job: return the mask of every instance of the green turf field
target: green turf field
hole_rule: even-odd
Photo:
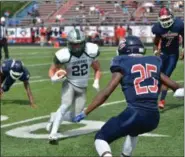
[[[48,70],[52,61],[53,56],[56,50],[52,48],[45,48],[35,47],[31,48],[17,47],[10,47],[10,55],[12,58],[21,59],[29,70],[31,74],[31,87],[36,103],[38,107],[36,109],[30,108],[26,93],[21,82],[17,82],[11,89],[9,92],[4,94],[1,104],[1,115],[8,116],[8,120],[1,121],[1,156],[97,156],[94,146],[94,138],[95,132],[78,136],[65,138],[61,139],[58,146],[49,145],[47,138],[48,134],[44,129],[50,113],[56,111],[60,103],[61,83],[52,84],[48,77]],[[183,100],[178,100],[174,98],[172,93],[169,91],[166,101],[166,107],[161,113],[161,118],[160,123],[157,129],[151,133],[140,137],[136,149],[133,154],[133,156],[184,156],[184,104]],[[60,131],[67,135],[75,133],[75,130],[89,126],[86,130],[96,130],[112,116],[114,116],[121,112],[126,106],[120,87],[119,86],[106,102],[105,106],[99,108],[95,111],[81,124],[73,124],[65,122],[60,128]],[[102,78],[100,82],[101,88],[104,88],[111,76],[109,70],[110,61],[115,54],[115,48],[109,47],[105,47],[101,49],[100,61],[103,73]],[[182,84],[184,81],[184,65],[182,61],[178,61],[178,64],[172,78]],[[111,144],[112,151],[114,156],[119,156],[122,149],[122,146],[124,139],[121,139]],[[90,77],[87,95],[87,100],[89,104],[96,93],[92,87],[93,79],[93,73]],[[147,54],[151,54],[151,49],[148,49]]]

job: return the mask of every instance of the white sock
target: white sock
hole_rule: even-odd
[[[95,142],[95,146],[96,150],[98,153],[100,157],[112,157],[111,149],[109,145],[106,141],[98,139],[96,139]]]
[[[62,121],[63,121],[63,118],[68,108],[68,106],[64,104],[63,104],[58,108],[57,112],[56,112],[54,117],[55,117],[53,122],[52,131],[51,129],[51,134],[56,134]]]
[[[133,151],[136,146],[137,142],[137,137],[138,136],[134,137],[127,135],[124,143],[122,153],[127,156],[131,156]]]
[[[65,113],[64,117],[64,121],[70,121],[71,122],[73,117],[72,114],[72,113],[73,112],[69,111]]]

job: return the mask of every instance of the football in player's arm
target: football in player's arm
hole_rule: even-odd
[[[169,8],[164,7],[160,9],[159,16],[159,22],[155,23],[153,27],[152,26],[152,31],[155,36],[154,41],[154,54],[162,59],[162,67],[161,71],[166,75],[170,77],[176,67],[176,65],[179,57],[180,37],[182,40],[182,51],[180,55],[180,59],[183,59],[184,53],[184,23],[180,18],[174,17],[174,16],[170,10]],[[165,96],[166,98],[168,88],[164,85],[162,87],[160,101],[159,99],[158,105],[160,109],[163,109],[165,105]]]
[[[30,104],[31,107],[35,108],[36,106],[34,102],[34,99],[31,90],[29,82],[30,74],[26,67],[25,68],[23,64],[20,60],[10,59],[9,60],[5,60],[2,64],[0,68],[0,93],[1,99],[4,92],[8,92],[11,87],[16,81],[17,80],[19,80],[23,82]]]
[[[131,156],[132,152],[136,145],[137,140],[137,136],[144,133],[149,132],[157,128],[160,118],[157,103],[159,88],[161,83],[165,84],[172,89],[175,93],[177,97],[184,97],[184,89],[179,87],[181,86],[170,79],[160,71],[162,63],[160,58],[155,56],[143,56],[145,50],[143,45],[141,41],[138,37],[132,36],[128,36],[123,42],[125,43],[119,46],[118,51],[119,56],[115,57],[112,62],[110,69],[112,73],[112,78],[104,89],[97,94],[88,107],[73,119],[74,122],[78,122],[83,119],[99,106],[103,104],[120,83],[121,88],[125,96],[127,104],[127,108],[117,116],[110,118],[96,135],[95,138],[95,146],[99,156],[103,157],[107,156],[112,157],[111,149],[109,145],[112,142],[122,137],[127,136],[124,145],[123,144],[122,156]]]

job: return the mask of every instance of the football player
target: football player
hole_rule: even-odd
[[[160,117],[157,104],[158,94],[160,83],[163,83],[168,86],[174,91],[178,91],[179,96],[183,96],[184,89],[180,87],[177,83],[169,79],[166,75],[162,74],[160,70],[161,66],[161,59],[156,56],[148,56],[144,57],[143,55],[145,51],[143,44],[139,38],[135,36],[129,36],[120,43],[118,50],[119,55],[113,59],[110,68],[111,73],[112,71],[112,78],[106,87],[100,92],[96,96],[88,107],[73,119],[73,121],[78,122],[83,119],[95,109],[104,103],[120,83],[121,88],[125,96],[127,104],[127,108],[117,116],[110,118],[104,125],[97,133],[95,137],[95,146],[99,156],[104,157],[112,157],[111,150],[109,144],[119,138],[126,136],[125,144],[123,145],[122,156],[131,156],[132,152],[136,145],[138,135],[154,130],[158,125]]]
[[[49,72],[49,76],[52,82],[63,80],[61,100],[61,104],[56,113],[52,114],[51,115],[48,125],[46,127],[46,131],[51,131],[49,137],[49,144],[57,144],[58,142],[57,132],[59,128],[60,124],[63,120],[72,121],[72,118],[83,110],[86,102],[86,92],[88,84],[88,80],[90,71],[90,67],[94,68],[95,78],[93,86],[96,90],[99,90],[99,81],[101,73],[100,70],[100,64],[97,58],[99,54],[99,49],[97,45],[92,43],[86,42],[84,33],[77,29],[73,29],[68,33],[67,40],[67,47],[60,50],[55,53],[54,64],[50,66]],[[57,79],[56,73],[62,69],[66,70],[66,75],[64,71],[64,77],[58,77]]]
[[[35,106],[34,101],[30,86],[29,82],[30,74],[27,69],[20,60],[10,59],[9,60],[5,60],[0,67],[0,98],[2,97],[3,93],[9,91],[10,87],[18,80],[22,81],[24,85],[26,91],[30,102],[30,106],[32,107],[36,107],[36,104]]]
[[[152,27],[152,31],[155,35],[154,42],[155,46],[154,47],[154,54],[156,55],[160,55],[160,56],[162,60],[162,72],[169,77],[170,77],[176,66],[179,56],[179,36],[181,36],[183,41],[182,40],[182,44],[183,50],[182,51],[181,58],[183,58],[184,50],[184,24],[182,20],[173,16],[173,15],[169,9],[165,7],[162,7],[159,13],[159,22],[158,22]],[[163,109],[165,104],[165,98],[167,94],[167,87],[163,84],[161,91],[161,95],[160,100],[158,104],[159,108]]]

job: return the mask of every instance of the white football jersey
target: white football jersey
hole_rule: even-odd
[[[87,87],[88,83],[89,76],[90,70],[91,65],[94,60],[99,54],[98,46],[96,44],[90,43],[86,43],[85,53],[82,54],[79,58],[72,55],[70,53],[68,49],[69,48],[64,48],[56,52],[56,54],[55,55],[62,65],[63,64],[67,73],[67,75],[66,76],[69,82],[78,87]]]

